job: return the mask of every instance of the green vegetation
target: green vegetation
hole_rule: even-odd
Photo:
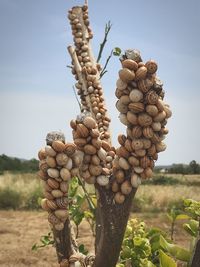
[[[19,172],[24,173],[29,172],[27,173],[34,172],[38,171],[38,160],[34,159],[28,160],[21,160],[17,158],[13,158],[5,155],[3,154],[4,155],[0,155],[0,174],[1,174],[5,171]]]

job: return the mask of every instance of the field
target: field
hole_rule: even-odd
[[[0,201],[2,204],[1,193],[5,190],[11,188],[21,196],[17,210],[0,210],[0,236],[1,240],[0,245],[0,266],[11,267],[22,267],[26,266],[45,267],[58,266],[56,260],[56,256],[54,248],[50,247],[36,251],[32,251],[31,248],[34,243],[39,242],[40,236],[48,233],[49,229],[46,217],[46,213],[40,210],[30,210],[33,208],[38,208],[37,198],[41,193],[40,183],[36,178],[34,174],[13,174],[7,173],[0,177]],[[192,198],[196,200],[200,200],[200,176],[164,175],[167,177],[173,177],[177,182],[167,185],[163,185],[143,184],[138,190],[132,209],[131,217],[141,218],[149,227],[154,226],[158,226],[168,233],[170,230],[170,225],[166,215],[167,210],[169,206],[180,205],[183,198]],[[80,232],[79,243],[85,242],[87,249],[93,250],[93,240],[92,235],[87,223],[83,222],[80,228]],[[182,229],[182,221],[176,225],[176,237],[175,241],[185,247],[189,247],[189,239]]]

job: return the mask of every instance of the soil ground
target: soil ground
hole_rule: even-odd
[[[0,267],[22,267],[26,266],[35,267],[58,267],[55,250],[53,247],[49,247],[36,251],[32,251],[31,248],[34,243],[38,243],[41,235],[46,235],[49,231],[48,224],[46,218],[47,216],[45,212],[23,211],[0,211]],[[166,231],[169,231],[169,224],[165,215],[161,214],[145,213],[147,214],[139,213],[135,214],[132,214],[132,217],[140,218],[146,222],[147,226],[157,226]],[[93,238],[89,227],[87,223],[83,222],[80,227],[80,235],[79,242],[84,243],[89,250],[93,250]],[[182,221],[176,228],[176,242],[186,247],[188,246],[188,238],[181,228]]]

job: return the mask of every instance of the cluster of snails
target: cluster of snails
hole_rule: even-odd
[[[90,116],[84,114],[79,116],[78,116],[76,120],[71,120],[70,124],[73,131],[72,131],[74,143],[77,147],[79,154],[80,160],[82,163],[79,169],[80,177],[90,184],[94,184],[97,183],[102,186],[107,186],[109,183],[109,177],[112,171],[112,162],[115,156],[114,148],[111,147],[107,141],[99,139],[100,135],[98,130],[96,121]]]
[[[158,157],[158,153],[163,151],[167,148],[163,141],[168,131],[165,126],[169,117],[171,117],[171,111],[168,105],[163,102],[164,92],[162,88],[162,82],[156,77],[157,63],[151,59],[145,63],[142,61],[138,50],[127,50],[125,55],[121,58],[122,68],[119,72],[119,78],[117,82],[116,96],[118,99],[116,106],[120,113],[119,118],[122,123],[127,126],[127,135],[118,135],[118,140],[120,147],[116,149],[116,157],[113,163],[113,171],[115,179],[112,184],[112,191],[115,192],[115,201],[118,203],[123,203],[126,195],[130,194],[133,187],[137,188],[142,179],[150,178],[153,174],[154,162]],[[131,172],[130,179],[125,179],[128,172]]]
[[[75,49],[76,56],[81,69],[81,73],[84,78],[80,79],[78,76],[77,69],[72,58],[72,72],[75,76],[77,82],[75,85],[77,92],[80,96],[82,108],[84,110],[91,111],[97,122],[99,133],[100,131],[100,140],[109,140],[110,134],[108,129],[110,120],[107,114],[107,109],[105,108],[105,104],[102,87],[100,83],[99,78],[100,65],[93,62],[89,46],[89,41],[92,37],[92,33],[90,28],[88,27],[89,25],[87,6],[83,6],[80,13],[80,7],[75,7],[69,11],[68,17],[72,28],[72,33],[74,37]]]
[[[46,147],[41,149],[38,153],[39,161],[39,177],[43,180],[44,194],[44,198],[41,202],[41,206],[44,210],[48,212],[48,221],[56,230],[61,231],[64,227],[64,223],[68,217],[68,187],[69,182],[71,178],[77,174],[78,169],[77,167],[79,163],[75,145],[71,143],[65,143],[64,138],[61,140],[55,140],[48,142]]]

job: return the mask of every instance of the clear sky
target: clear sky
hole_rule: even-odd
[[[69,123],[80,111],[72,91],[74,79],[66,65],[70,64],[70,59],[66,47],[72,43],[71,32],[67,18],[67,10],[76,5],[83,4],[84,1],[62,0],[55,1],[51,0],[0,0],[0,137],[0,154],[4,153],[10,156],[30,159],[37,156],[37,152],[45,143],[46,133],[53,130],[61,130],[66,134],[67,140],[72,141]],[[200,163],[200,87],[200,0],[154,0],[150,1],[146,0],[135,1],[129,0],[100,0],[89,0],[89,11],[91,23],[95,36],[92,44],[96,56],[103,36],[105,23],[110,20],[113,26],[105,51],[103,62],[113,47],[117,46],[123,49],[136,48],[140,50],[145,61],[151,58],[156,60],[159,65],[158,75],[163,80],[166,93],[165,101],[169,103],[173,112],[173,117],[169,120],[168,127],[170,132],[166,139],[168,147],[166,151],[159,154],[158,164],[168,164],[181,162],[187,163],[194,159]],[[106,75],[102,80],[112,121],[113,144],[117,144],[117,134],[124,132],[125,127],[119,123],[117,110],[115,108],[116,99],[114,95],[116,81],[120,64],[117,58],[112,58]]]

